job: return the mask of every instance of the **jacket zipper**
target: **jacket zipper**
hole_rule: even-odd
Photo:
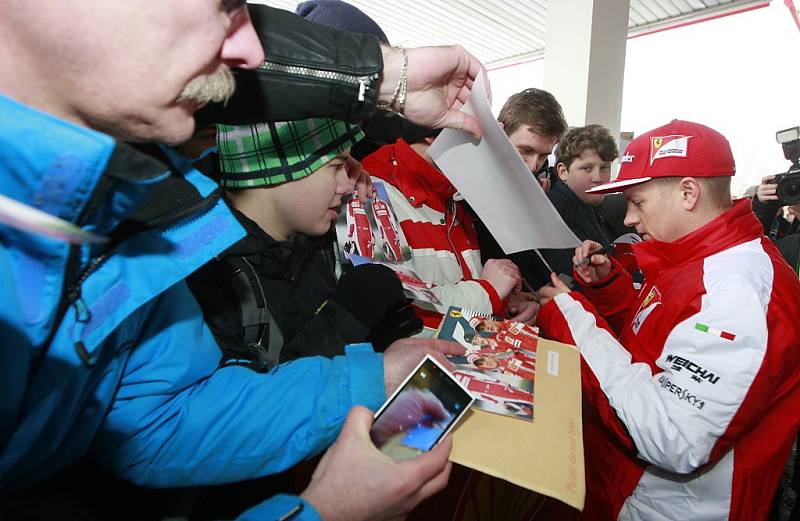
[[[292,75],[309,77],[336,81],[356,86],[358,86],[358,101],[365,102],[365,95],[371,84],[378,79],[378,74],[374,73],[370,75],[360,76],[338,72],[328,71],[293,65],[287,65],[266,61],[259,66],[259,69],[272,72],[279,72]]]
[[[76,313],[76,322],[80,323],[84,325],[90,322],[92,318],[91,312],[84,302],[81,289],[83,283],[107,261],[120,246],[133,237],[131,236],[122,241],[119,241],[116,246],[109,249],[90,261],[86,268],[81,272],[77,280],[67,289],[66,296],[67,307],[73,306]],[[219,198],[214,198],[215,202],[203,211],[189,218],[184,222],[171,225],[166,227],[163,233],[176,230],[189,225],[196,221],[212,209]],[[76,352],[84,363],[88,366],[93,365],[95,361],[87,350],[82,340],[75,340],[75,346]]]
[[[94,272],[110,257],[113,250],[103,253],[90,261],[89,265],[85,268],[76,282],[70,286],[66,296],[68,304],[74,307],[76,315],[76,322],[85,325],[91,321],[92,317],[91,312],[83,300],[81,291],[82,285],[90,275]],[[85,365],[89,366],[93,365],[93,361],[82,340],[75,340],[75,350]]]
[[[74,275],[79,276],[81,244],[74,244],[70,246],[65,266],[61,296],[52,325],[41,351],[38,355],[31,372],[33,374],[44,359],[48,350],[68,308],[75,303],[68,297],[73,293],[74,285],[71,281]],[[113,182],[106,177],[102,175],[87,204],[82,213],[76,221],[78,227],[84,226],[100,205],[112,187]],[[84,317],[87,313],[80,312]]]
[[[455,226],[456,220],[456,201],[449,199],[446,204],[445,220],[447,221],[446,235],[452,251],[455,255],[466,281],[467,280],[471,280],[473,276],[466,263],[460,251],[456,249],[452,240],[451,235],[452,228]]]

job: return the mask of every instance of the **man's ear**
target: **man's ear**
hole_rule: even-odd
[[[682,200],[682,204],[687,211],[693,211],[697,207],[701,193],[701,184],[693,177],[685,177],[680,180],[679,189]]]
[[[565,164],[563,163],[557,163],[556,167],[558,176],[560,180],[565,181],[567,180],[568,174],[568,170]]]
[[[505,129],[504,123],[500,121],[498,121],[498,123],[501,129]]]

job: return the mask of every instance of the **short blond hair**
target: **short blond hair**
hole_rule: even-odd
[[[701,187],[702,193],[706,194],[711,202],[719,209],[726,209],[732,207],[731,184],[732,176],[717,176],[715,177],[693,177]],[[683,177],[669,177],[655,178],[649,182],[658,184],[664,192],[671,192]]]

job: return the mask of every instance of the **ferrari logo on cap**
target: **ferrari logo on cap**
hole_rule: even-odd
[[[686,157],[688,152],[688,143],[691,136],[676,135],[651,137],[650,166],[658,159],[669,157]]]

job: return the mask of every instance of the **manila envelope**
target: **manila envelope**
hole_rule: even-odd
[[[575,347],[540,338],[537,348],[537,366],[534,387],[534,422],[526,421],[474,409],[453,432],[454,446],[449,460],[454,462],[559,500],[579,510],[583,510],[585,495],[584,460],[582,426],[580,367],[579,352]]]

